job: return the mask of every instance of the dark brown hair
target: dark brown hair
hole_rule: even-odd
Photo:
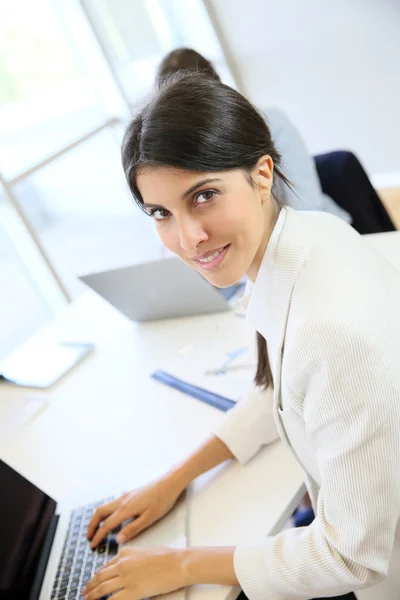
[[[241,169],[246,175],[250,183],[254,185],[251,174],[259,159],[265,155],[270,155],[274,163],[274,175],[290,186],[288,181],[280,169],[280,156],[272,141],[270,131],[262,115],[237,91],[211,77],[195,73],[181,73],[169,78],[165,82],[127,127],[122,146],[122,162],[127,181],[136,203],[143,209],[143,199],[137,185],[137,174],[146,167],[167,166],[195,172],[214,172]],[[255,381],[257,385],[266,387],[272,383],[265,338],[257,334],[258,365]]]
[[[189,48],[182,47],[173,50],[164,57],[158,68],[156,78],[156,84],[159,86],[171,76],[180,71],[201,73],[209,76],[219,81],[221,80],[213,67],[210,61],[194,50]]]

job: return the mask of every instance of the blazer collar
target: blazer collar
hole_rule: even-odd
[[[284,222],[277,240],[273,240],[275,228],[270,239],[273,243],[272,250],[269,242],[248,302],[247,319],[253,328],[260,332],[267,341],[269,354],[273,359],[271,366],[275,381],[276,372],[284,340],[291,299],[296,280],[302,268],[309,251],[310,243],[310,237],[305,224],[304,215],[288,207],[284,207],[285,215]]]

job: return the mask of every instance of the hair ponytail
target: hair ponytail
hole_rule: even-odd
[[[270,386],[273,386],[273,381],[271,369],[269,361],[268,353],[267,348],[267,343],[264,337],[258,332],[256,333],[257,343],[257,367],[256,374],[254,380],[256,386],[261,387],[265,389]]]

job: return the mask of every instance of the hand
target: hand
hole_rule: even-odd
[[[157,547],[146,547],[140,548],[126,547],[121,550],[119,554],[98,572],[87,585],[82,592],[86,600],[96,600],[113,593],[112,600],[137,600],[173,591],[185,586],[179,557],[181,552],[176,549]]]
[[[128,519],[135,519],[122,528],[117,537],[118,543],[123,543],[134,537],[160,519],[173,507],[184,488],[178,482],[172,472],[142,488],[123,495],[118,499],[97,508],[88,526],[87,538],[91,541],[91,547],[95,548],[108,533]]]

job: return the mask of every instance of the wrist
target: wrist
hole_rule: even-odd
[[[182,587],[199,584],[213,584],[238,586],[239,584],[234,569],[234,547],[217,547],[211,548],[197,547],[191,547],[177,550],[177,555],[176,555],[180,579],[182,583]]]
[[[190,471],[189,467],[184,463],[180,463],[171,470],[168,474],[168,476],[173,483],[180,492],[186,489],[189,484],[190,484],[195,477]]]
[[[183,588],[197,583],[198,575],[196,572],[196,563],[195,556],[197,548],[190,547],[179,550],[178,556],[178,560],[180,572],[180,576],[183,583]]]

